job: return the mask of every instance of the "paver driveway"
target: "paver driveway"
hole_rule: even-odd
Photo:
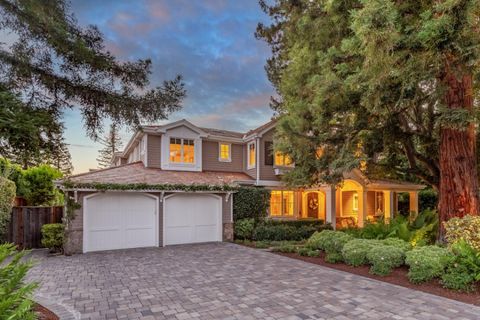
[[[29,278],[41,280],[42,285],[37,294],[41,303],[49,304],[53,309],[68,318],[65,308],[74,312],[74,316],[89,319],[318,319],[480,319],[480,308],[377,281],[257,250],[226,243],[218,243],[95,253],[65,257],[45,257],[30,273]]]

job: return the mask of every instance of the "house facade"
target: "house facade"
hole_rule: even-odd
[[[271,190],[269,217],[273,219],[322,219],[336,227],[357,226],[362,227],[366,221],[381,218],[390,219],[397,210],[399,193],[409,193],[410,211],[418,212],[418,192],[424,186],[404,182],[384,180],[370,180],[358,170],[345,174],[343,183],[338,187],[326,185],[310,189],[290,189],[281,180],[282,175],[294,165],[287,156],[272,151],[276,121],[274,120],[246,133],[199,127],[186,120],[182,120],[165,125],[145,126],[134,134],[123,151],[116,154],[110,168],[73,176],[69,179],[76,187],[66,188],[83,207],[75,211],[74,218],[68,226],[68,248],[71,253],[126,248],[228,240],[233,240],[233,225],[232,204],[234,193],[230,187],[242,185],[263,187]],[[130,190],[126,188],[121,190],[99,191],[95,184],[143,185],[141,189]],[[213,187],[209,190],[177,190],[170,188],[163,189],[158,186],[187,185],[205,185]]]

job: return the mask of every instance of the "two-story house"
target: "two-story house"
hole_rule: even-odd
[[[69,181],[74,184],[68,190],[81,205],[68,227],[68,251],[73,252],[85,252],[103,250],[229,240],[233,239],[232,201],[235,194],[231,186],[246,185],[271,188],[269,217],[280,219],[323,219],[334,226],[363,225],[367,220],[382,216],[390,219],[396,210],[399,193],[408,193],[410,197],[410,211],[418,211],[418,192],[423,186],[399,181],[369,180],[358,169],[348,173],[340,187],[326,185],[310,189],[288,189],[281,180],[282,174],[294,165],[287,156],[272,151],[276,121],[274,120],[246,133],[199,127],[185,120],[164,125],[144,126],[134,134],[122,152],[116,154],[110,168],[72,176]],[[122,186],[105,191],[99,184]]]

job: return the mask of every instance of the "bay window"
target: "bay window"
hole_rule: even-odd
[[[180,163],[193,164],[195,160],[194,140],[192,139],[174,138],[170,138],[169,157],[171,163]]]

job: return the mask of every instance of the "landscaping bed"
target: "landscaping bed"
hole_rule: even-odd
[[[59,317],[54,313],[40,304],[36,304],[34,308],[34,310],[36,317],[37,320],[59,320]]]
[[[475,290],[472,292],[465,292],[450,290],[443,287],[438,279],[418,284],[414,284],[410,282],[407,276],[408,270],[407,266],[396,268],[389,275],[383,276],[378,276],[370,273],[370,266],[364,265],[356,267],[351,266],[341,263],[337,264],[333,263],[329,263],[325,261],[325,253],[321,252],[319,253],[319,257],[313,257],[301,256],[297,253],[289,253],[273,252],[277,254],[311,263],[346,272],[389,283],[436,295],[474,305],[480,306],[480,285],[477,284]],[[255,247],[250,244],[249,247]]]

